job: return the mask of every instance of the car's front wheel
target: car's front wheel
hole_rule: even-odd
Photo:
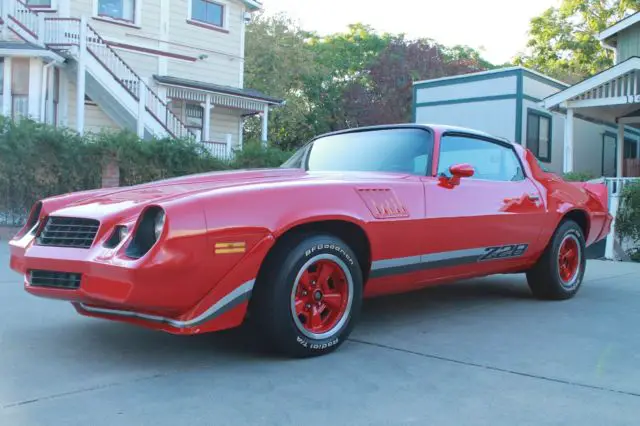
[[[344,241],[332,235],[322,234],[291,238],[279,245],[267,260],[256,284],[251,303],[254,324],[268,344],[279,352],[292,356],[302,357],[326,354],[338,348],[348,337],[360,312],[363,282],[361,269],[355,253]]]
[[[562,300],[572,298],[578,291],[581,286],[586,267],[585,246],[585,240],[583,230],[574,220],[564,220],[555,232],[548,246],[534,267],[527,272],[527,281],[532,292],[537,298],[549,300]]]

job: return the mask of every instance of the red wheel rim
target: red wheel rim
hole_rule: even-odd
[[[345,272],[345,266],[338,260],[323,258],[307,264],[298,276],[297,282],[293,289],[292,308],[295,322],[302,332],[310,337],[319,338],[335,329],[344,319],[351,300],[351,281]]]
[[[565,285],[572,284],[578,273],[581,259],[580,252],[580,246],[575,236],[569,235],[561,243],[558,256],[558,270],[561,279]]]

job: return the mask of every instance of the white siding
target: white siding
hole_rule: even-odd
[[[602,154],[603,134],[608,130],[606,126],[601,125],[578,119],[575,121],[574,134],[574,169],[578,172],[588,172],[599,176],[602,171]],[[562,133],[564,137],[564,116],[562,120]],[[563,139],[560,139],[558,145],[562,146]]]
[[[126,26],[94,18],[94,4],[97,0],[71,0],[70,15],[76,17],[84,15],[90,17],[89,24],[107,41],[132,45],[137,48],[148,49],[196,58],[196,61],[174,58],[129,50],[117,49],[118,53],[132,69],[146,79],[155,74],[164,74],[193,80],[237,87],[241,87],[243,64],[241,41],[242,37],[244,6],[241,1],[217,0],[227,8],[226,15],[225,32],[189,24],[189,0],[173,0],[165,2],[158,0],[141,0],[138,26]],[[161,26],[163,4],[169,7],[168,13],[169,19],[166,29]]]
[[[153,75],[158,73],[158,55],[151,55],[143,53],[130,51],[117,48],[119,49],[115,49],[120,57],[129,65],[136,64],[134,69],[139,76],[148,84],[153,83]]]
[[[237,146],[239,143],[239,135],[240,111],[219,107],[215,107],[212,112],[210,128],[210,136],[211,140],[217,140],[224,141],[227,133],[232,135],[232,146]]]
[[[452,84],[441,86],[418,88],[416,98],[418,103],[435,102],[458,99],[465,99],[490,96],[513,95],[517,94],[517,80],[516,76],[500,77],[498,76],[490,79]]]
[[[90,132],[98,133],[104,129],[119,130],[121,127],[108,117],[98,106],[93,103],[85,104],[85,132],[89,133]],[[69,104],[68,119],[68,127],[75,130],[77,121],[76,116],[76,87],[75,83],[72,79],[69,84],[68,100]]]
[[[537,99],[543,99],[547,97],[560,91],[557,87],[551,84],[546,83],[530,77],[525,73],[523,83],[523,89],[524,95],[533,97]]]
[[[420,107],[416,108],[416,123],[423,123],[453,125],[461,126],[487,132],[488,133],[513,140],[515,132],[516,112],[516,99],[499,100],[449,104]]]
[[[227,9],[228,32],[222,32],[193,25],[187,22],[188,0],[171,0],[169,43],[176,43],[171,45],[172,53],[198,57],[203,55],[207,56],[194,62],[168,58],[168,75],[218,84],[240,87],[243,58],[241,58],[241,36],[244,7],[240,2],[223,0],[219,0]]]

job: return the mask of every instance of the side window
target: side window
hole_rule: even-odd
[[[449,175],[449,167],[455,164],[468,163],[474,168],[476,174],[470,179],[477,179],[497,181],[517,181],[525,179],[522,168],[514,150],[497,143],[465,136],[453,135],[449,136],[445,135],[441,140],[440,149],[440,156],[438,166],[438,176],[442,173]]]

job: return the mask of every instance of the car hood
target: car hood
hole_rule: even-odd
[[[82,217],[99,219],[116,213],[119,217],[129,211],[133,213],[137,211],[146,204],[164,202],[197,194],[222,189],[239,188],[251,185],[267,186],[277,183],[310,180],[351,181],[389,179],[402,179],[409,175],[368,172],[309,172],[299,169],[274,168],[276,169],[260,169],[213,172],[168,179],[130,187],[110,188],[82,192],[59,197],[50,206],[58,204],[54,210],[56,215],[74,217]]]

